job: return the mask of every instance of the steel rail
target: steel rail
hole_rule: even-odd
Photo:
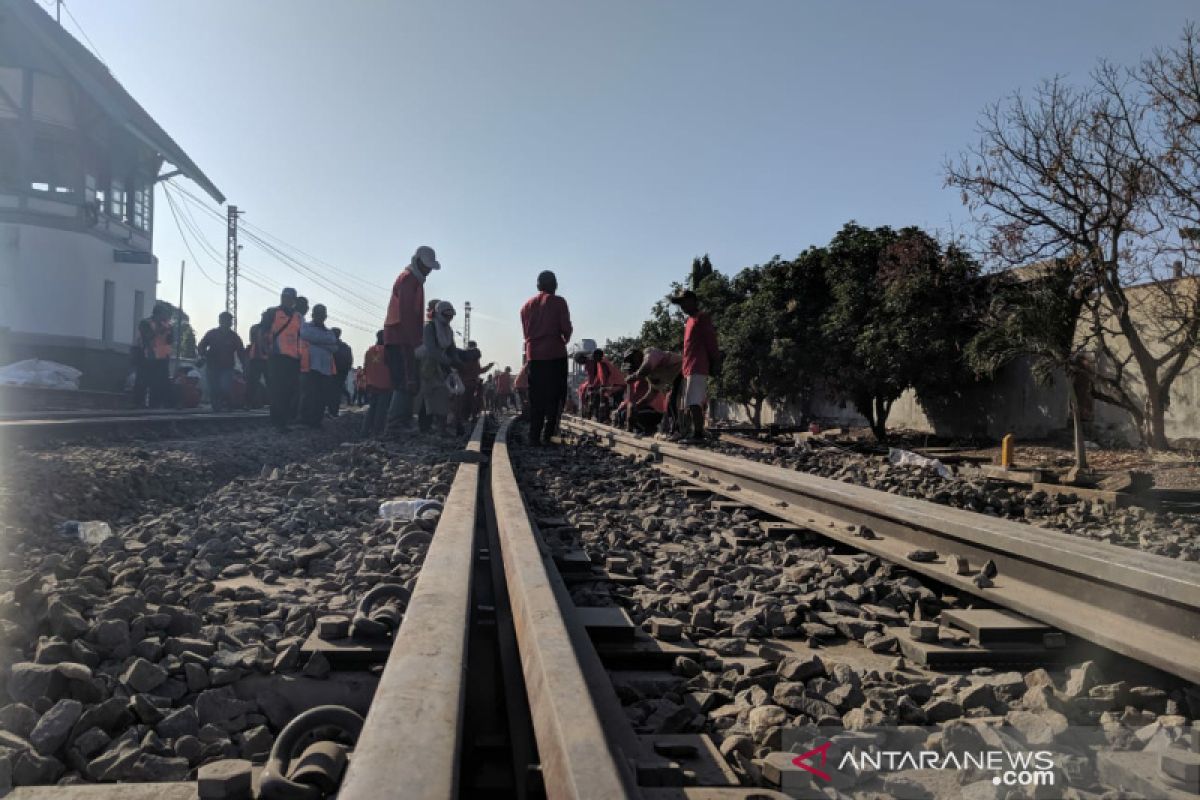
[[[1053,531],[700,449],[635,436],[606,425],[572,418],[562,420],[565,430],[598,436],[608,447],[627,453],[652,457],[660,467],[740,502],[942,582],[1188,680],[1200,683],[1200,564],[1180,561]],[[964,556],[975,570],[990,558],[1000,570],[991,588],[978,588],[971,574],[957,575],[949,563],[948,555]],[[932,564],[909,560],[908,555],[916,548],[936,550],[942,558]],[[855,535],[859,525],[872,529],[875,539]]]
[[[462,742],[476,519],[478,508],[481,465],[479,459],[462,463],[457,470],[440,519],[391,650],[338,795],[341,800],[370,800],[401,796],[418,800],[445,800],[458,796],[460,754]],[[479,418],[466,451],[481,454],[485,419]]]
[[[148,411],[143,413],[129,412],[114,413],[110,412],[61,414],[0,418],[0,443],[25,444],[36,441],[50,441],[59,442],[82,439],[94,436],[112,437],[167,430],[177,427],[195,426],[206,428],[243,425],[264,425],[270,416],[264,411],[218,412]]]
[[[546,794],[550,800],[602,800],[640,796],[630,763],[610,738],[611,722],[606,728],[602,697],[596,697],[596,682],[581,663],[580,625],[563,607],[553,567],[530,522],[508,453],[507,438],[510,422],[503,423],[494,442],[491,465],[491,484],[509,595]]]

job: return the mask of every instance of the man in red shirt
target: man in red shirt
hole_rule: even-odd
[[[692,424],[691,439],[704,440],[704,409],[707,399],[707,386],[709,378],[720,368],[720,357],[715,330],[710,315],[700,310],[698,299],[693,291],[686,290],[671,298],[671,302],[677,305],[688,317],[684,333],[682,373],[684,377],[683,400]]]
[[[364,436],[383,434],[386,411],[385,403],[389,401],[392,395],[392,386],[390,373],[387,367],[385,347],[383,343],[384,330],[377,331],[376,343],[366,351],[360,377],[362,386],[368,399],[368,409],[364,417],[362,432]]]
[[[557,279],[552,271],[543,271],[537,278],[538,293],[525,303],[520,313],[524,335],[529,387],[529,440],[532,445],[548,444],[557,432],[560,417],[568,389],[568,364],[566,346],[573,332],[568,306],[565,300],[557,295]]]
[[[593,395],[595,407],[595,416],[600,422],[609,423],[612,409],[619,407],[626,388],[626,376],[605,354],[603,350],[598,348],[592,352],[592,359],[596,367],[596,376],[594,380]]]
[[[410,263],[400,274],[394,284],[385,321],[383,344],[393,392],[387,414],[386,436],[393,438],[411,430],[412,422],[413,400],[420,388],[415,349],[422,344],[425,315],[424,283],[430,273],[441,268],[433,249],[426,245],[417,249]]]

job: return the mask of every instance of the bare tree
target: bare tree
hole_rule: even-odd
[[[994,263],[1025,264],[1056,258],[1074,266],[1078,273],[1071,285],[1085,302],[1063,306],[1078,308],[1097,357],[1092,362],[1074,361],[1076,368],[1090,370],[1092,396],[1128,411],[1147,445],[1165,448],[1164,414],[1172,385],[1195,345],[1195,304],[1161,301],[1178,291],[1162,281],[1168,253],[1180,249],[1179,226],[1164,201],[1165,150],[1149,131],[1162,123],[1138,81],[1131,81],[1109,65],[1100,65],[1089,88],[1072,88],[1058,78],[1041,84],[1028,99],[1019,93],[985,110],[980,126],[981,142],[946,168],[948,185],[958,188],[980,226],[986,251]],[[1078,416],[1077,401],[1071,411]]]

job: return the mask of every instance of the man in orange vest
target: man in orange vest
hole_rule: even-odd
[[[147,391],[149,395],[149,408],[165,408],[171,405],[173,395],[169,370],[169,362],[172,354],[173,334],[169,311],[166,305],[155,305],[150,318],[141,320],[138,330],[138,350],[137,375],[134,391],[134,405],[139,408],[146,407]]]
[[[364,417],[362,432],[364,436],[368,436],[382,434],[386,419],[387,405],[392,392],[391,378],[387,366],[384,343],[384,330],[377,331],[376,343],[366,351],[360,376],[361,383],[368,399],[368,409]]]
[[[411,430],[414,398],[420,390],[420,381],[415,354],[416,347],[422,345],[425,316],[424,284],[430,272],[440,269],[434,250],[427,246],[421,246],[415,252],[409,265],[403,270],[394,283],[385,320],[383,344],[393,391],[387,415],[386,436],[396,437]]]
[[[278,430],[285,430],[295,418],[296,401],[299,393],[300,359],[300,331],[302,318],[296,307],[298,294],[294,288],[285,288],[282,292],[279,306],[266,309],[260,321],[260,330],[264,332],[264,343],[268,350],[267,373],[271,423]]]

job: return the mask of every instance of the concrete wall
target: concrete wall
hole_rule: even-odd
[[[157,265],[117,263],[114,259],[114,243],[106,236],[38,224],[0,222],[0,364],[34,356],[59,361],[84,370],[84,384],[89,388],[118,388],[123,384],[136,325],[136,292],[142,292],[142,316],[149,315],[156,298]],[[111,336],[105,339],[105,281],[112,281]]]

